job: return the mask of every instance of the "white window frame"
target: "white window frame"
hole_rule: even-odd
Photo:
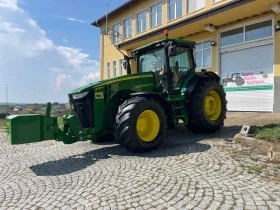
[[[162,1],[160,1],[150,6],[150,28],[153,28],[158,26],[162,24],[163,16],[163,5]],[[152,26],[152,15],[154,14],[156,18],[156,25],[154,26]],[[160,7],[161,13],[160,22],[159,24],[158,11],[159,13],[158,5],[161,4],[161,9]],[[156,12],[152,13],[152,7],[155,7],[155,5],[157,9]]]
[[[215,4],[222,1],[223,0],[212,0],[212,4]]]
[[[220,46],[218,53],[217,60],[217,69],[219,69],[219,75],[221,75],[221,54],[226,52],[230,52],[232,51],[246,49],[246,48],[269,44],[274,44],[275,34],[273,31],[272,35],[272,39],[271,37],[260,40],[251,41],[245,44],[245,43],[233,45],[231,45],[223,47]],[[262,18],[246,22],[242,24],[235,25],[218,31],[217,36],[217,41],[218,39],[220,44],[221,40],[221,33],[245,26],[250,25],[257,23],[262,22],[269,20],[272,20],[272,26],[276,25],[275,24],[274,18],[275,17],[270,15]],[[272,31],[274,28],[275,27],[272,27]]]
[[[195,10],[190,11],[189,8],[189,1],[191,0],[188,0],[186,1],[187,5],[186,3],[187,10],[187,14],[195,12],[201,9],[205,8],[206,4],[206,0],[201,0],[204,1],[204,5],[202,7],[196,8],[195,9]],[[198,0],[194,0],[196,1]]]
[[[112,26],[113,33],[112,37],[112,41],[113,45],[114,43],[118,43],[120,40],[119,33],[120,35],[120,26],[121,28],[120,22],[117,23]],[[118,30],[119,31],[115,32],[114,27],[117,26],[118,24]]]
[[[136,22],[135,27],[136,25],[136,30],[135,30],[137,34],[144,32],[147,30],[147,15],[148,13],[146,9],[144,10],[142,10],[137,13],[136,14]],[[143,17],[140,18],[142,19],[138,19],[138,15],[143,14],[141,13],[145,13],[145,16]],[[139,32],[138,30],[139,22],[140,20],[140,28],[141,28]]]
[[[113,77],[116,77],[117,66],[117,62],[115,61],[113,61],[112,64],[113,73]]]
[[[123,59],[119,59],[119,76],[122,76],[123,66]]]
[[[132,35],[132,16],[128,17],[123,20],[123,37],[126,38],[130,38]],[[127,35],[126,33],[127,31],[126,32],[126,27],[128,27],[129,25],[127,25],[126,26],[125,21],[129,20],[130,19],[130,31],[130,35]]]
[[[175,15],[174,19],[170,19],[170,7],[171,3],[170,5],[170,0],[168,0],[168,6],[167,4],[168,8],[167,21],[172,21],[179,18],[183,16],[183,0],[175,0],[175,4],[174,2],[175,6],[175,12],[174,10]],[[182,6],[181,10],[181,14],[179,17],[177,14],[177,5],[178,1],[181,1]]]
[[[201,51],[202,53],[201,61],[202,65],[201,67],[197,67],[197,69],[211,68],[213,64],[211,63],[213,63],[212,60],[213,59],[212,56],[212,49],[211,41],[213,40],[209,39],[205,39],[207,40],[202,40],[198,42],[196,42],[196,45],[200,44],[202,45],[202,49],[199,50],[195,49],[194,54],[195,56],[197,51]],[[211,62],[209,66],[204,66],[204,53],[205,55],[204,51],[208,49],[210,49]],[[205,42],[210,42],[210,46],[211,46],[210,48],[203,48],[203,43],[207,43]],[[195,59],[196,61],[196,58]]]
[[[107,62],[107,79],[110,79],[110,62]]]
[[[235,44],[224,46],[222,47],[221,45],[220,49],[226,49],[231,48],[236,46],[239,50],[239,46],[243,45],[242,46],[242,48],[248,45],[251,45],[257,42],[260,42],[268,40],[274,39],[274,20],[272,16],[268,16],[263,18],[251,21],[231,27],[221,30],[217,33],[220,44],[221,42],[221,34],[225,32],[233,30],[239,28],[243,28],[243,42]],[[272,22],[272,36],[259,39],[257,39],[249,41],[244,41],[245,39],[245,27],[251,25],[267,21],[268,21],[271,20]]]

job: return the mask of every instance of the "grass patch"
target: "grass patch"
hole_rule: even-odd
[[[255,165],[253,166],[248,167],[248,173],[251,174],[258,174],[258,175],[262,173],[262,167],[260,166]]]
[[[0,119],[0,129],[6,127],[6,119]]]
[[[255,138],[261,139],[272,142],[280,142],[280,124],[270,124],[262,127],[257,127],[252,130],[253,134]]]
[[[256,162],[260,161],[260,157],[250,157],[251,160],[255,162]]]

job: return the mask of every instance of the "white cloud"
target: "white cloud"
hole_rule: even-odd
[[[71,17],[65,17],[64,19],[74,22],[85,23],[86,23],[86,21],[78,19]]]
[[[15,10],[19,9],[17,5],[17,0],[0,0],[0,9],[1,7],[10,9]]]
[[[20,28],[17,24],[8,22],[4,22],[0,23],[0,32],[5,33],[5,32],[8,33],[20,33],[27,32],[24,29]]]
[[[36,21],[30,18],[28,18],[27,21],[30,26],[34,27],[38,27]]]
[[[59,74],[56,78],[56,90],[59,90],[57,91],[61,90],[61,86],[66,82],[72,82],[72,77],[71,75],[67,75],[62,73],[63,74]]]
[[[53,48],[54,47],[52,41],[46,38],[42,38],[36,42],[34,46],[34,50],[49,50]]]
[[[52,101],[67,102],[67,93],[72,89],[85,84],[99,80],[99,61],[90,58],[90,55],[84,53],[81,49],[70,47],[56,45],[47,35],[46,31],[41,28],[36,21],[29,16],[27,12],[22,10],[17,4],[17,0],[0,0],[0,56],[1,60],[0,65],[0,102],[5,100],[5,93],[3,93],[1,85],[8,84],[9,88],[9,102],[29,102],[31,103]]]
[[[69,47],[60,46],[56,47],[57,51],[67,59],[70,64],[76,67],[82,64],[87,62],[89,55],[84,53],[82,53],[80,49],[71,48]]]
[[[77,86],[83,86],[95,81],[100,80],[100,72],[94,72],[92,73],[91,73],[83,77],[77,84]]]

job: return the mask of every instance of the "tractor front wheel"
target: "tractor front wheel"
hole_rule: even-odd
[[[145,97],[133,97],[123,102],[119,107],[116,117],[114,125],[114,135],[119,144],[123,146],[127,149],[134,152],[144,152],[155,149],[159,146],[163,139],[165,133],[166,127],[166,119],[164,111],[160,104],[151,98]]]
[[[220,129],[220,127],[224,125],[224,120],[226,117],[226,104],[227,102],[225,97],[225,93],[221,85],[214,80],[210,79],[204,79],[199,82],[191,96],[188,104],[189,122],[187,126],[192,131],[200,133],[211,133],[216,131]]]

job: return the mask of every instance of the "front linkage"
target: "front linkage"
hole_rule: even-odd
[[[7,117],[7,126],[6,131],[7,141],[11,143],[12,145],[19,144],[31,143],[54,139],[58,141],[62,141],[66,144],[70,144],[74,143],[78,141],[84,141],[92,138],[91,129],[83,129],[78,119],[73,115],[67,114],[63,116],[63,129],[59,128],[57,121],[57,116],[50,116],[51,110],[51,103],[48,103],[46,109],[45,115],[32,114],[28,115],[12,115]]]

